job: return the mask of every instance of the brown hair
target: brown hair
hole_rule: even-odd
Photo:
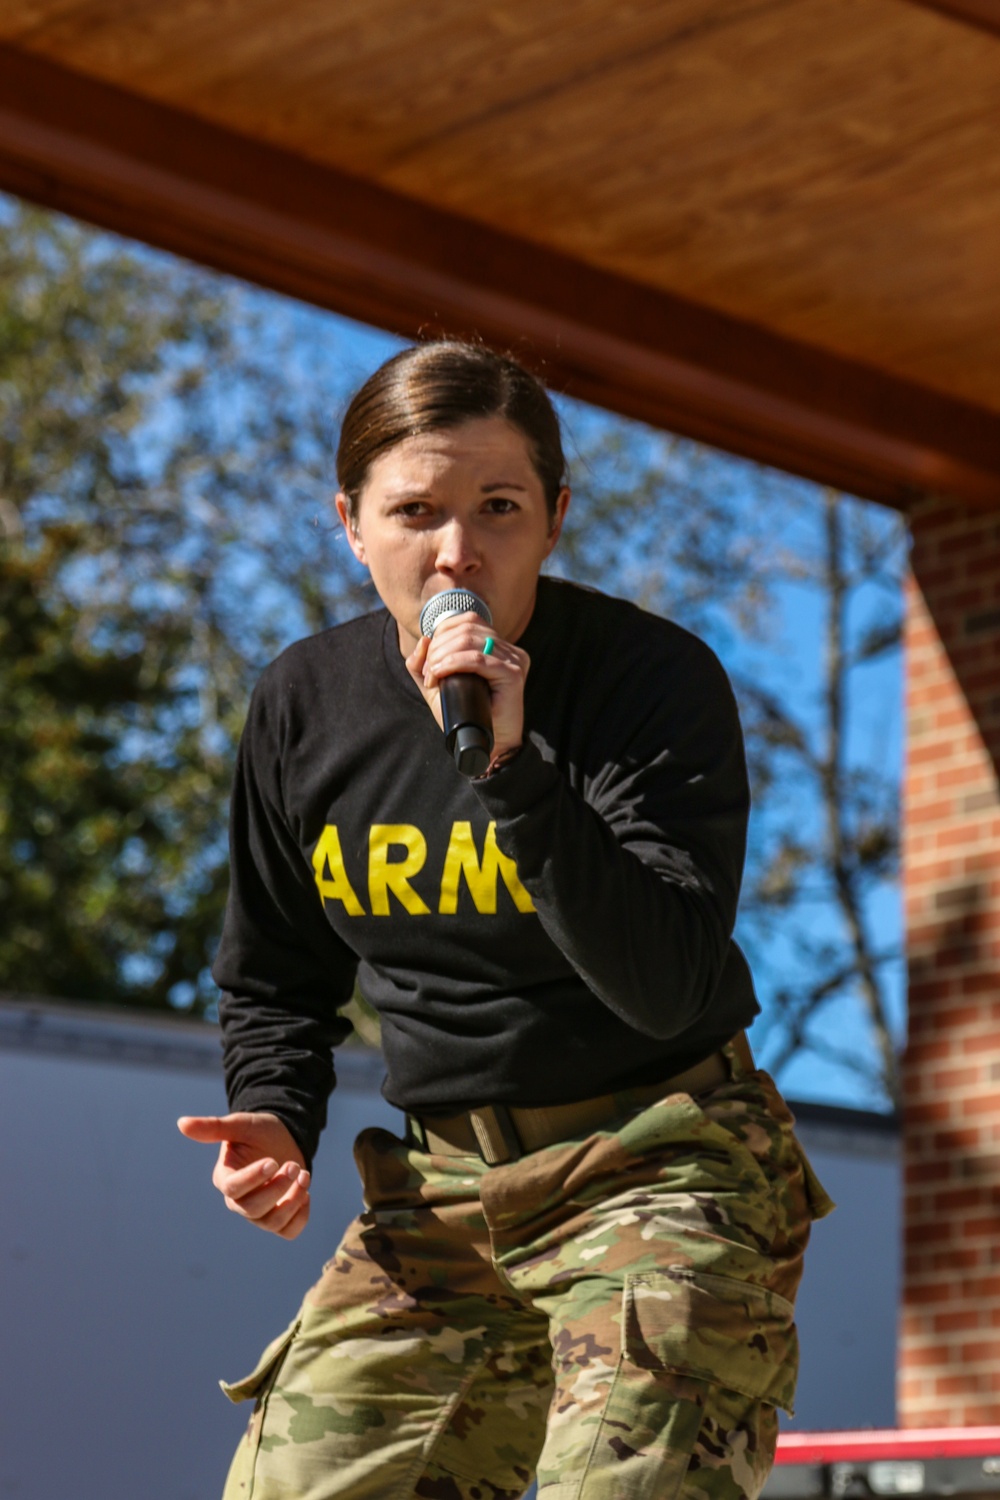
[[[514,359],[475,344],[454,340],[443,340],[407,348],[384,363],[355,394],[344,415],[337,455],[337,473],[340,489],[346,497],[352,522],[356,523],[361,495],[375,460],[403,440],[417,434],[456,427],[471,419],[500,415],[520,431],[528,441],[534,466],[542,483],[550,518],[554,519],[557,498],[565,482],[565,464],[558,417],[542,384]]]

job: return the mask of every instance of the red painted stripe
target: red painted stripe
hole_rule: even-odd
[[[894,1458],[921,1458],[1000,1455],[1000,1426],[984,1427],[944,1428],[917,1430],[873,1430],[783,1433],[779,1438],[776,1462],[780,1464],[801,1464],[856,1460],[861,1461]]]

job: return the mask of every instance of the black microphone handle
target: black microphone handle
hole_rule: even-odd
[[[493,745],[491,696],[486,680],[477,674],[459,673],[441,678],[440,696],[444,732],[447,746],[460,772],[469,777],[480,775],[487,769]]]

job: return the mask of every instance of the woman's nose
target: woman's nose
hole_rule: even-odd
[[[438,570],[457,575],[463,575],[478,569],[480,562],[478,551],[470,529],[457,520],[452,520],[441,527],[437,534],[438,547],[436,559]]]

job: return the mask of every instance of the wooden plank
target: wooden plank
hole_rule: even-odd
[[[431,120],[424,143],[377,173],[382,185],[531,239],[632,280],[656,287],[999,411],[1000,371],[989,332],[1000,320],[1000,260],[995,249],[1000,217],[1000,156],[995,147],[1000,114],[1000,50],[983,34],[899,0],[799,0],[790,6],[763,5],[740,23],[648,51],[583,84],[568,78],[556,96],[522,100],[502,118],[470,119],[459,132],[435,138]]]
[[[237,26],[233,8],[207,0],[174,0],[170,6],[137,5],[131,0],[1,0],[0,39],[109,83],[208,117],[230,128],[264,134],[274,143],[323,159],[328,149],[347,157],[365,173],[432,137],[447,136],[484,117],[506,116],[529,99],[548,98],[617,70],[625,60],[663,48],[680,35],[713,30],[753,10],[760,0],[713,0],[708,19],[704,0],[684,0],[616,6],[613,0],[504,0],[479,8],[460,0],[429,0],[419,5],[387,0],[239,0]],[[802,0],[769,0],[789,6]]]
[[[1000,320],[1000,259],[994,251],[1000,212],[1000,155],[995,148],[1000,105],[1000,49],[983,33],[909,0],[669,0],[494,0],[485,8],[454,0],[337,0],[239,0],[237,10],[206,0],[150,6],[131,0],[0,0],[0,36],[57,64],[300,156],[599,268],[999,412],[1000,372],[990,332]]]
[[[249,279],[407,335],[429,330],[470,333],[519,349],[539,365],[555,388],[777,466],[899,506],[928,490],[979,504],[1000,505],[1000,421],[976,407],[555,253],[94,81],[10,47],[0,47],[0,186]]]

